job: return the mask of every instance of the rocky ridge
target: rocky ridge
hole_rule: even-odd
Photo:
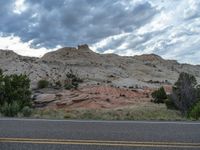
[[[165,60],[161,57],[157,55],[153,54],[148,54],[137,56],[130,57],[126,56],[119,56],[115,54],[101,54],[93,52],[87,45],[82,45],[77,47],[68,47],[62,48],[56,51],[50,52],[46,54],[40,58],[21,56],[11,51],[0,50],[0,68],[2,68],[5,74],[9,74],[18,73],[16,74],[24,73],[28,75],[31,80],[32,87],[35,87],[37,82],[41,79],[45,79],[50,81],[53,85],[57,81],[64,81],[67,73],[71,70],[81,78],[85,80],[84,84],[109,84],[116,87],[152,87],[159,86],[165,84],[173,84],[177,79],[180,72],[185,72],[193,74],[197,79],[199,83],[200,79],[200,66],[198,65],[181,64],[174,60]]]

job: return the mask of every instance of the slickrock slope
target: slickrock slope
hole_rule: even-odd
[[[151,87],[160,86],[160,84],[173,84],[177,79],[180,72],[187,72],[192,74],[196,76],[197,80],[200,81],[200,66],[197,65],[181,64],[174,60],[164,60],[159,56],[152,54],[130,57],[124,57],[113,54],[99,54],[94,52],[89,49],[88,45],[81,45],[76,48],[70,47],[63,48],[56,51],[45,54],[42,58],[36,58],[20,56],[15,53],[11,51],[6,51],[0,50],[0,67],[4,70],[5,74],[20,73],[25,73],[31,78],[32,87],[35,87],[38,80],[43,79],[49,80],[53,84],[58,80],[62,81],[66,79],[66,74],[71,70],[81,78],[83,78],[85,82],[84,84],[97,84],[97,83],[113,85],[117,87],[119,86],[136,87]]]
[[[96,109],[107,108],[107,109],[120,107],[130,105],[132,105],[144,102],[149,102],[150,98],[149,99],[151,91],[147,89],[141,90],[143,89],[131,89],[119,88],[107,86],[86,86],[88,87],[83,87],[78,90],[61,90],[59,91],[47,89],[44,91],[40,91],[43,93],[38,93],[38,97],[37,95],[35,101],[36,107],[44,107],[46,106],[50,108],[79,108]]]

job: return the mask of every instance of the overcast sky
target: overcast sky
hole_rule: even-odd
[[[80,44],[89,44],[90,48],[97,52],[104,53],[116,53],[122,55],[133,55],[147,53],[154,53],[168,59],[175,59],[183,63],[187,63],[200,64],[200,0],[0,0],[0,49],[10,49],[22,55],[37,56],[41,56],[45,53],[65,46],[76,46]]]

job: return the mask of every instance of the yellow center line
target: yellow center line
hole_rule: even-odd
[[[37,144],[56,144],[65,145],[87,145],[106,146],[115,146],[134,147],[159,147],[184,148],[196,148],[200,149],[200,143],[189,143],[171,142],[147,142],[129,141],[111,141],[93,140],[74,140],[56,139],[40,139],[22,138],[0,138],[0,143],[18,143]]]

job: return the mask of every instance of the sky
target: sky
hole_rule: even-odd
[[[115,53],[124,56],[129,56],[154,53],[159,55],[166,59],[175,59],[182,63],[200,64],[200,0],[0,0],[0,49],[8,49],[13,50],[19,54],[29,56],[36,56],[40,57],[44,54],[62,47],[75,47],[82,44],[88,44],[93,51],[101,53]]]

